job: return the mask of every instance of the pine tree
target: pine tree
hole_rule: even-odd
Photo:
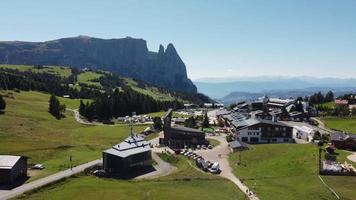
[[[80,100],[79,113],[81,116],[86,116],[85,110],[86,110],[85,104],[84,104],[82,100]]]
[[[52,94],[49,100],[49,113],[53,114],[52,115],[58,119],[62,118],[64,116],[63,113],[63,111],[64,113],[66,108],[64,104],[61,105],[59,101],[56,97],[56,96]]]
[[[6,102],[3,97],[4,96],[0,95],[0,111],[2,111],[6,109]]]
[[[209,119],[207,113],[205,113],[205,114],[202,126],[204,128],[208,128],[209,126]]]

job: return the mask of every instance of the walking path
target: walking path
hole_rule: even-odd
[[[217,139],[220,143],[219,145],[210,150],[197,150],[194,152],[203,157],[203,158],[212,162],[219,162],[220,167],[221,171],[220,176],[226,178],[234,183],[241,191],[245,193],[250,200],[256,200],[260,199],[254,194],[255,195],[250,195],[246,192],[251,190],[244,184],[233,174],[232,169],[228,160],[229,154],[230,154],[230,150],[227,142],[224,135],[220,135],[222,136],[210,136],[206,138]]]
[[[69,177],[82,172],[86,169],[101,163],[101,159],[98,159],[78,166],[71,169],[65,170],[49,176],[22,185],[11,190],[0,190],[0,200],[4,200],[8,199],[13,198],[26,192],[34,189],[42,187],[49,184],[60,180],[64,178]]]

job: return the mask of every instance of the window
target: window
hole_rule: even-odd
[[[283,131],[286,131],[288,129],[285,127],[283,127]]]
[[[284,139],[284,142],[289,142],[289,139]]]
[[[244,142],[247,142],[248,140],[248,138],[247,137],[243,137],[240,139]]]
[[[272,142],[277,142],[277,139],[272,139]]]
[[[279,127],[275,127],[275,131],[279,131]]]

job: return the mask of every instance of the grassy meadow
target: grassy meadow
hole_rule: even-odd
[[[262,199],[310,199],[310,194],[315,195],[313,199],[321,199],[320,194],[328,193],[323,197],[326,198],[332,197],[317,179],[317,149],[310,145],[278,144],[268,144],[264,145],[254,145],[252,150],[244,151],[242,154],[242,165],[236,165],[240,153],[232,153],[230,159],[230,163],[236,176],[244,180],[245,183],[252,188],[256,184],[255,190],[258,196]],[[310,188],[308,183],[312,183],[313,188]]]
[[[22,91],[19,93],[6,91],[0,91],[1,94],[5,95],[5,99],[7,104],[6,112],[0,116],[0,154],[21,155],[29,156],[29,164],[43,163],[47,169],[41,171],[37,171],[35,176],[31,177],[30,181],[59,171],[70,167],[69,158],[72,155],[74,165],[81,164],[101,157],[101,151],[119,142],[128,136],[129,128],[127,125],[111,126],[94,126],[82,125],[76,122],[71,111],[65,113],[66,117],[60,120],[58,120],[48,113],[48,104],[49,94],[37,92],[26,92]],[[66,99],[60,98],[61,103],[65,103],[68,108],[76,108],[79,104],[79,100]],[[134,130],[138,132],[143,130],[147,126],[134,126]]]
[[[335,199],[331,192],[322,184],[318,177],[317,164],[318,149],[315,145],[309,144],[300,145],[298,144],[267,144],[263,145],[254,145],[252,150],[242,152],[242,165],[236,165],[240,153],[233,153],[230,157],[230,163],[236,176],[244,180],[245,184],[253,188],[255,184],[255,190],[260,199],[282,200],[285,199]],[[326,181],[344,200],[351,199],[356,199],[356,193],[353,192],[355,188],[356,181],[356,177],[350,177],[322,176]]]
[[[349,132],[355,134],[356,134],[356,118],[341,118],[332,117],[328,118],[323,118],[323,120],[326,126],[331,129],[335,129],[337,130]]]

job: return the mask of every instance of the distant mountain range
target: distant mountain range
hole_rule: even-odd
[[[26,42],[14,41],[0,42],[0,63],[5,64],[42,65],[70,66],[73,67],[98,69],[116,72],[121,75],[134,78],[145,81],[152,84],[174,90],[193,93],[197,93],[197,88],[187,76],[186,67],[172,44],[169,44],[165,50],[161,44],[157,53],[149,51],[145,40],[141,39],[135,39],[130,37],[119,39],[106,39],[94,38],[86,36],[78,36],[80,37],[66,38],[43,42]]]
[[[326,78],[304,77],[241,77],[235,80],[231,79],[225,82],[221,79],[216,78],[212,79],[201,79],[194,82],[198,88],[198,91],[208,95],[213,98],[226,104],[232,103],[238,101],[254,99],[264,95],[285,98],[303,96],[307,96],[319,91],[324,92],[331,90],[337,95],[341,95],[347,93],[356,92],[356,79]]]

